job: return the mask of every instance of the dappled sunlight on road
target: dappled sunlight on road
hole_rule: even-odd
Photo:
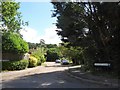
[[[58,83],[65,83],[65,81],[61,80],[59,80]]]
[[[41,86],[47,86],[52,84],[53,83],[46,82],[44,83],[42,83]]]

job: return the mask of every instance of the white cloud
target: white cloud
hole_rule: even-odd
[[[31,28],[27,27],[26,28],[21,30],[20,32],[23,36],[23,39],[27,41],[27,42],[38,43],[39,43],[40,39],[44,39],[46,44],[56,44],[61,43],[60,37],[58,36],[56,31],[55,30],[57,29],[56,26],[51,26],[53,27],[46,28],[44,31],[44,35],[40,36],[38,34],[36,30]]]
[[[57,29],[56,26],[55,26],[45,29],[45,34],[42,36],[40,37],[43,38],[45,40],[46,44],[57,44],[61,42],[60,37],[58,36],[56,31],[55,30]]]
[[[37,31],[29,27],[25,27],[24,29],[20,30],[20,32],[23,36],[23,39],[28,42],[36,43],[37,41]]]

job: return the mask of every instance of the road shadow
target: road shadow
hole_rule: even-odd
[[[120,80],[116,77],[112,77],[114,76],[108,75],[111,73],[108,74],[107,72],[107,74],[99,72],[99,74],[94,74],[91,72],[86,72],[82,70],[81,69],[80,67],[77,67],[73,68],[69,68],[69,73],[70,73],[75,76],[78,77],[83,78],[81,79],[91,80],[96,82],[100,82],[104,84],[105,82],[106,84],[109,83],[108,85],[110,86],[117,87],[119,86],[119,82]],[[112,84],[113,84],[113,85],[112,86]]]
[[[65,74],[65,71],[56,71],[54,72],[43,73],[30,75],[20,77],[13,80],[7,81],[2,83],[3,88],[66,88],[64,87],[68,88],[70,86],[66,84],[68,82],[63,78],[65,78],[63,74]],[[74,85],[73,88],[75,88]],[[71,80],[70,82],[72,82]]]
[[[87,82],[81,81],[74,78],[69,77],[66,73],[68,71],[66,70],[62,71],[56,71],[44,73],[38,73],[30,75],[20,77],[13,80],[3,82],[2,84],[3,88],[106,88],[106,86],[101,86],[96,84],[92,84]],[[109,88],[108,86],[107,88]]]

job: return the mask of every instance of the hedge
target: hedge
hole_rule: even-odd
[[[20,70],[24,69],[28,67],[29,61],[27,60],[20,60],[18,61],[3,61],[2,64],[2,70]]]
[[[7,53],[18,53],[16,54],[21,53],[25,53],[29,51],[28,43],[23,40],[20,36],[20,35],[16,33],[6,32],[8,33],[4,33],[2,36],[2,52]]]

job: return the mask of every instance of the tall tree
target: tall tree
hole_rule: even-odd
[[[40,39],[40,45],[43,46],[45,45],[45,40],[44,39]]]
[[[13,54],[13,58],[14,56],[14,54],[22,54],[28,52],[29,48],[28,49],[28,45],[22,38],[19,31],[22,27],[23,26],[28,24],[28,23],[23,21],[21,18],[22,17],[20,12],[18,10],[20,7],[20,3],[14,2],[13,0],[9,0],[5,1],[4,0],[0,0],[0,6],[2,9],[0,15],[1,18],[0,23],[0,34],[2,34],[2,54],[3,59],[10,59],[8,54],[8,57],[7,57],[6,53],[9,53],[11,56],[11,51]]]
[[[2,23],[0,26],[0,30],[3,32],[9,32],[7,31],[15,32],[19,33],[19,31],[22,27],[23,24],[23,26],[28,25],[28,22],[24,22],[21,18],[22,18],[20,11],[19,13],[18,10],[20,7],[20,3],[17,3],[11,0],[12,1],[7,1],[5,2],[1,0],[0,3],[1,3],[0,6],[2,8],[1,15],[2,21],[1,19],[0,23]]]
[[[120,25],[119,27],[120,21],[120,7],[119,2],[109,3],[111,2],[76,2],[78,3],[72,2],[52,2],[54,6],[54,10],[53,17],[57,17],[57,21],[56,26],[62,30],[57,30],[58,34],[62,36],[62,40],[65,42],[70,42],[71,45],[80,46],[87,50],[87,54],[89,54],[90,58],[92,57],[93,59],[94,60],[97,56],[96,61],[103,62],[112,62],[112,64],[114,63],[114,67],[118,68],[118,64],[115,64],[116,63],[117,63],[119,58],[120,58],[118,55],[119,51],[117,46],[119,45],[118,42],[119,42],[118,38],[120,37]],[[94,54],[92,55],[91,51],[94,51]],[[90,60],[89,58],[88,60],[90,61],[91,65],[93,65]]]

